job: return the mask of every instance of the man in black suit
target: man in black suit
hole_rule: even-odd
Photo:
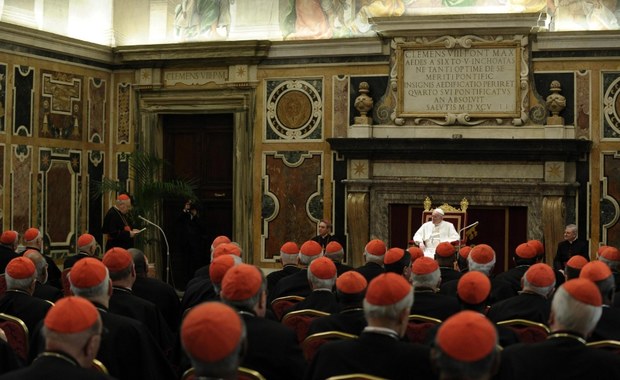
[[[494,249],[490,246],[486,244],[478,244],[470,250],[468,257],[468,273],[475,271],[480,272],[489,277],[492,285],[491,294],[489,300],[489,304],[492,304],[499,300],[507,298],[512,295],[512,291],[510,285],[503,281],[499,281],[492,277],[493,270],[496,262],[496,255]],[[440,291],[441,294],[450,295],[456,295],[458,285],[458,281],[453,281],[442,285]]]
[[[62,290],[61,279],[61,272],[57,265],[50,255],[46,255],[43,251],[43,236],[38,229],[33,227],[26,230],[23,236],[24,244],[26,249],[33,249],[41,253],[45,259],[48,264],[48,283],[52,286]]]
[[[456,298],[448,296],[438,293],[439,285],[442,281],[440,269],[436,261],[428,257],[423,257],[416,260],[412,266],[412,283],[414,286],[415,302],[412,307],[410,313],[422,315],[438,319],[443,320],[460,311],[460,306]]]
[[[94,257],[97,251],[98,247],[97,241],[93,235],[85,233],[78,237],[77,242],[78,253],[74,255],[70,256],[66,258],[63,264],[63,270],[70,268],[78,261],[81,259],[89,257]]]
[[[567,261],[573,256],[578,254],[590,261],[589,252],[589,248],[588,241],[578,237],[578,227],[574,224],[570,224],[566,226],[564,233],[564,240],[558,244],[555,258],[553,264],[555,270],[563,270]]]
[[[148,270],[148,264],[145,254],[140,250],[133,247],[128,250],[132,255],[136,272],[136,278],[132,288],[133,294],[155,304],[163,316],[172,332],[176,334],[180,326],[181,318],[181,305],[179,296],[174,288],[170,285],[156,278],[149,277],[147,274]]]
[[[349,266],[342,263],[344,256],[344,250],[342,246],[339,242],[335,241],[331,241],[326,245],[324,252],[324,256],[332,260],[336,266],[338,276],[347,271],[353,270],[353,268]]]
[[[442,283],[445,283],[459,279],[462,273],[455,269],[456,254],[456,250],[454,246],[449,242],[440,242],[435,249],[435,253],[434,258],[439,265],[441,276]]]
[[[402,276],[409,281],[411,280],[411,255],[409,251],[406,251],[401,248],[394,247],[387,250],[384,256],[384,268],[385,272],[390,272],[398,274]],[[423,254],[419,257],[423,257]]]
[[[108,312],[109,303],[112,292],[112,283],[107,269],[102,262],[94,258],[85,258],[75,263],[68,277],[71,285],[71,291],[74,295],[85,298],[92,302],[99,312],[106,334],[102,337],[101,344],[97,357],[106,367],[111,375],[120,380],[133,380],[141,378],[164,380],[172,378],[176,376],[171,366],[151,334],[143,323],[134,319]]]
[[[294,305],[290,308],[284,311],[285,314],[292,311],[307,309],[311,309],[321,311],[328,313],[334,313],[340,311],[340,306],[333,291],[337,276],[336,267],[334,263],[327,257],[321,257],[312,261],[308,268],[307,275],[308,281],[311,285],[312,291],[307,297]]]
[[[280,261],[283,267],[279,270],[274,271],[268,274],[266,278],[267,282],[267,288],[268,294],[272,294],[276,285],[282,278],[295,273],[302,269],[298,267],[299,253],[299,246],[294,242],[290,241],[283,244],[280,249]]]
[[[367,286],[367,281],[362,275],[355,271],[348,271],[339,276],[336,281],[336,293],[341,309],[339,313],[334,313],[328,316],[320,317],[312,321],[308,330],[308,335],[329,331],[338,331],[355,335],[360,335],[362,331],[367,324],[364,314],[362,305]]]
[[[169,355],[174,345],[175,339],[166,322],[162,314],[154,304],[133,294],[132,288],[136,278],[135,266],[131,255],[126,249],[119,247],[114,247],[105,254],[102,261],[109,271],[109,275],[113,285],[113,292],[109,302],[109,308],[110,312],[125,316],[143,322],[152,334],[165,354]]]
[[[395,380],[412,378],[412,371],[415,371],[415,379],[430,379],[435,378],[431,368],[429,347],[401,341],[407,328],[409,312],[414,300],[413,287],[403,276],[393,273],[385,273],[378,276],[369,284],[364,302],[364,310],[368,325],[357,339],[331,342],[321,346],[314,357],[306,374],[305,379],[324,379],[334,376],[357,373],[362,373]]]
[[[580,274],[580,278],[588,279],[594,282],[597,286],[601,294],[603,305],[601,317],[588,340],[592,341],[611,340],[620,340],[620,309],[612,306],[613,299],[615,291],[615,284],[613,274],[607,265],[600,261],[593,261],[584,266]]]
[[[311,240],[315,241],[320,244],[320,245],[324,251],[326,247],[331,241],[335,241],[335,236],[331,233],[332,229],[332,225],[330,221],[326,219],[320,221],[318,226],[319,230],[319,234],[312,238]]]
[[[550,320],[551,335],[545,341],[528,344],[517,344],[502,350],[500,369],[496,378],[500,380],[515,379],[613,379],[620,378],[620,358],[617,354],[604,350],[586,346],[586,338],[594,329],[600,318],[602,311],[602,298],[596,285],[592,281],[582,278],[567,281],[559,287],[553,298]]]
[[[7,285],[7,290],[4,296],[0,300],[0,312],[14,316],[21,319],[26,325],[30,332],[35,331],[40,321],[44,319],[48,311],[53,304],[52,303],[32,296],[36,285],[36,269],[34,263],[30,259],[23,257],[17,257],[8,263],[5,273]]]
[[[96,357],[101,341],[103,328],[100,316],[95,307],[88,301],[82,298],[73,296],[60,299],[54,307],[50,309],[44,320],[45,350],[33,362],[30,366],[7,374],[0,378],[7,380],[38,379],[61,380],[95,380],[114,379],[107,375],[91,369],[93,359]]]
[[[549,265],[542,263],[531,265],[521,280],[522,286],[522,291],[517,295],[496,303],[491,306],[487,313],[488,318],[494,322],[498,322],[513,319],[524,319],[544,324],[548,323],[551,305],[550,297],[555,289],[555,274],[553,270]]]
[[[310,294],[311,290],[307,277],[307,268],[312,261],[322,256],[322,249],[319,243],[311,240],[304,242],[300,248],[299,257],[299,263],[301,270],[279,280],[274,289],[273,294],[268,294],[268,301],[270,305],[273,299],[285,296],[294,295],[305,297]]]
[[[378,239],[370,240],[365,247],[364,256],[365,264],[355,269],[357,271],[364,276],[369,283],[374,278],[380,274],[384,273],[384,257],[387,250],[384,242]]]
[[[24,252],[23,256],[29,258],[35,264],[36,272],[36,282],[35,289],[32,296],[52,302],[55,302],[63,296],[63,292],[59,289],[50,285],[47,283],[48,277],[48,266],[46,261],[42,254],[35,250],[29,249]]]
[[[495,276],[495,280],[505,282],[509,284],[512,291],[512,296],[516,296],[522,288],[521,284],[521,280],[523,276],[530,267],[536,263],[539,257],[537,254],[536,248],[532,245],[528,243],[522,243],[516,247],[513,258],[515,265],[516,266]],[[506,296],[511,296],[507,294]]]
[[[238,264],[228,270],[224,276],[220,295],[223,302],[233,307],[238,311],[245,323],[247,331],[247,340],[249,349],[242,361],[242,366],[258,371],[267,379],[300,379],[304,372],[306,364],[294,331],[278,322],[264,318],[267,310],[266,295],[266,282],[263,274],[260,269],[252,265],[244,264]]]

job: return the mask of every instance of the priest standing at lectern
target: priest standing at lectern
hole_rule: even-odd
[[[448,242],[459,241],[460,237],[453,224],[443,220],[444,215],[444,211],[438,208],[432,211],[432,219],[421,226],[414,235],[413,238],[414,242],[424,251],[425,256],[433,258],[435,253],[435,249],[440,242]]]

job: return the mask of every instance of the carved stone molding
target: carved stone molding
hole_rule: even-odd
[[[362,255],[366,244],[369,240],[369,222],[370,218],[369,211],[369,193],[366,191],[349,191],[347,198],[347,226],[350,239],[350,243],[348,251],[348,260],[351,266],[358,267],[364,264]]]

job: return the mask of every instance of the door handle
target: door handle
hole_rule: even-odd
[[[226,193],[216,193],[218,192],[214,193],[214,197],[219,198],[221,198],[226,196]]]

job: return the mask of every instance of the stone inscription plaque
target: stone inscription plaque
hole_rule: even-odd
[[[519,115],[519,101],[520,97],[519,74],[520,51],[517,46],[485,46],[483,47],[459,48],[448,49],[439,47],[425,48],[403,47],[400,56],[399,94],[400,116],[408,117],[435,117],[449,114],[466,115],[474,117],[513,117]]]
[[[209,83],[214,83],[221,84],[226,82],[228,78],[228,69],[223,69],[221,70],[197,70],[175,71],[169,71],[164,74],[164,82],[165,86],[185,85],[189,86],[196,85],[203,85]]]

